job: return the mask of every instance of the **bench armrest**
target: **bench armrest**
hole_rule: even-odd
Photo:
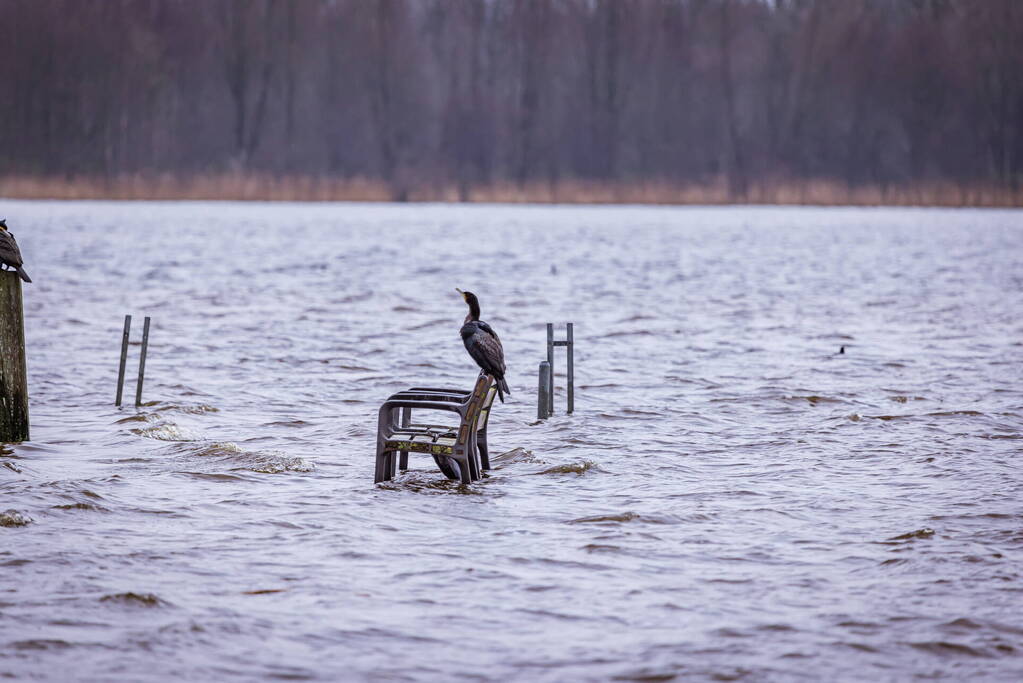
[[[458,403],[464,403],[464,397],[446,394],[434,394],[422,393],[417,391],[409,390],[394,394],[387,400],[402,400],[433,401],[440,401]]]
[[[469,396],[473,393],[469,390],[450,388],[422,387],[411,387],[408,391],[452,394],[465,396]]]

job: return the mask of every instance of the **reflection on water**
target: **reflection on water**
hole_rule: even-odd
[[[601,680],[832,678],[905,679],[915,675],[1015,679],[1022,675],[1023,490],[1017,462],[1023,450],[1023,225],[1019,213],[994,211],[94,203],[7,203],[5,209],[36,279],[25,291],[34,441],[0,451],[0,673],[18,678],[155,680],[346,679]],[[496,469],[469,488],[444,480],[425,455],[393,483],[372,485],[376,408],[384,397],[408,385],[470,385],[476,372],[457,335],[465,310],[454,286],[474,291],[506,347],[512,398],[495,409],[490,439]],[[548,321],[576,322],[577,413],[535,425],[535,386]],[[112,408],[122,315],[153,316],[144,407]]]

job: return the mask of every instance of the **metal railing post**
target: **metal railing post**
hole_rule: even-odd
[[[135,404],[136,408],[142,404],[142,391],[145,371],[145,367],[148,344],[148,340],[150,325],[150,316],[145,316],[144,321],[143,337],[141,345],[139,366]]]
[[[569,322],[567,325],[567,388],[567,411],[569,414],[573,413],[574,407],[574,352],[573,323]]]
[[[120,406],[122,402],[122,397],[126,363],[132,315],[126,315],[125,317],[119,368],[115,406]]]
[[[548,416],[554,413],[553,405],[554,387],[554,340],[553,323],[547,323],[547,361],[549,368],[547,396],[548,396]]]

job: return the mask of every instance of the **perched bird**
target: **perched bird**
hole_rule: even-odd
[[[22,267],[23,261],[20,251],[13,235],[8,230],[5,219],[0,219],[0,263],[7,269],[11,269],[16,270],[21,279],[28,283],[32,281]]]
[[[500,339],[489,324],[480,320],[480,307],[476,295],[456,288],[470,308],[460,332],[466,350],[486,374],[490,375],[495,379],[500,400],[504,403],[504,393],[511,393],[504,376],[506,371],[503,348]]]

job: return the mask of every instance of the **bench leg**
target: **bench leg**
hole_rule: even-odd
[[[403,407],[401,413],[401,427],[408,427],[411,423],[411,407]],[[408,451],[400,451],[400,458],[399,469],[403,471],[407,470],[408,464]]]
[[[484,431],[477,434],[477,446],[479,453],[483,470],[491,470],[486,434]]]
[[[474,468],[471,463],[470,458],[465,458],[467,459],[459,461],[461,477],[461,484],[466,485],[471,484],[474,479],[473,474],[473,470]]]
[[[464,453],[465,460],[469,474],[470,479],[473,481],[481,479],[482,475],[481,476],[479,461],[477,455],[472,448],[467,448]]]

